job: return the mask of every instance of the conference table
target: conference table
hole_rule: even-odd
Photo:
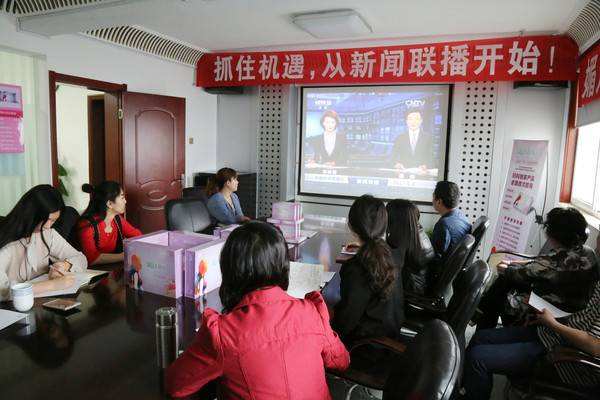
[[[177,300],[127,288],[124,284],[122,263],[103,267],[109,272],[107,276],[82,289],[74,296],[81,304],[75,312],[68,314],[53,312],[41,306],[51,298],[38,298],[28,316],[29,324],[15,324],[0,331],[0,399],[158,399],[169,398],[162,391],[162,375],[156,361],[155,326],[154,313],[159,307],[175,307],[179,318],[180,349],[186,349],[193,339],[200,322],[201,314],[206,307],[222,309],[217,288],[196,301],[183,297]],[[347,232],[323,230],[303,243],[290,248],[290,256],[297,261],[324,264],[327,271],[338,271],[340,266],[335,261],[343,244],[351,238]],[[0,303],[0,308],[12,309],[12,302]]]

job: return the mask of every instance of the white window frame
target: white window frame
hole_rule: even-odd
[[[600,140],[598,146],[598,155],[596,160],[594,177],[595,176],[593,192],[593,196],[592,205],[582,200],[575,197],[574,194],[573,187],[575,183],[575,178],[577,158],[577,151],[576,149],[573,171],[573,173],[571,203],[572,205],[597,218],[600,218],[600,190],[597,189],[600,188]],[[577,128],[577,138],[581,133],[580,129],[588,125],[585,125]],[[600,122],[597,128],[600,129]]]

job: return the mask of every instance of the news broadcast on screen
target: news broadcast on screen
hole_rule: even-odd
[[[446,85],[404,85],[400,86],[321,87],[305,87],[302,91],[302,114],[299,180],[299,194],[338,197],[354,197],[369,193],[381,198],[405,198],[419,202],[430,202],[435,183],[445,177],[446,152],[450,87]]]

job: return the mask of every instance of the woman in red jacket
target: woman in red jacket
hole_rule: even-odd
[[[331,398],[325,379],[325,369],[345,370],[349,364],[349,354],[340,340],[330,327],[327,308],[320,294],[312,291],[303,301],[286,295],[289,277],[289,263],[287,249],[283,236],[271,225],[260,222],[251,222],[234,230],[227,239],[220,258],[222,285],[219,292],[225,313],[221,314],[209,308],[204,312],[202,325],[193,344],[167,369],[166,384],[168,393],[176,397],[186,396],[196,392],[208,383],[219,378],[219,399],[305,399],[326,400]]]
[[[90,195],[90,203],[84,212],[78,225],[78,233],[81,249],[88,261],[89,265],[107,264],[123,261],[123,239],[142,235],[141,231],[129,224],[124,217],[126,201],[124,193],[119,183],[112,181],[105,181],[95,187],[89,184],[84,184],[81,189]]]

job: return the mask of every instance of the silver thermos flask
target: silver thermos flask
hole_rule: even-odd
[[[177,314],[175,308],[171,307],[163,307],[156,310],[155,314],[156,326],[156,341],[157,363],[158,367],[162,369],[166,368],[177,358],[179,346],[178,343],[178,327]]]

